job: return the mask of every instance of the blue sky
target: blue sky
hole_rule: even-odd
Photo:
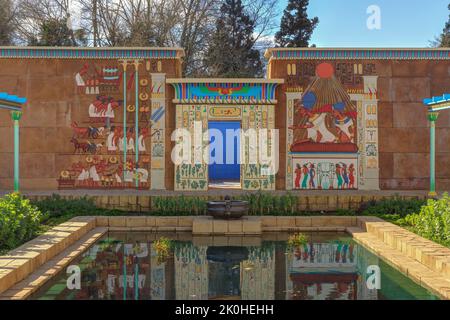
[[[447,7],[450,0],[310,0],[309,15],[319,17],[320,22],[313,35],[311,42],[320,47],[429,47],[431,40],[442,32],[449,15]],[[377,5],[381,10],[381,30],[368,30],[366,23],[369,16],[366,11],[370,5]],[[285,8],[288,0],[280,0],[280,12]]]

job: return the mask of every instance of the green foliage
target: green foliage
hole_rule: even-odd
[[[361,207],[359,214],[365,216],[376,216],[386,220],[394,222],[400,219],[405,217],[409,214],[415,213],[419,212],[422,206],[426,204],[426,200],[416,199],[410,199],[406,200],[396,197],[392,199],[383,199],[379,201],[373,201],[366,204]]]
[[[290,235],[287,242],[288,247],[292,248],[304,245],[308,243],[308,236],[302,233],[295,233],[297,234]]]
[[[314,30],[319,22],[319,18],[315,17],[312,19],[308,19],[307,9],[309,4],[309,0],[289,0],[288,4],[283,13],[283,16],[281,20],[280,29],[275,36],[275,40],[278,46],[283,47],[308,47],[310,39]]]
[[[0,251],[10,250],[35,237],[40,228],[40,223],[43,217],[43,215],[36,206],[30,204],[30,201],[23,198],[17,193],[13,193],[0,198]]]
[[[450,246],[450,197],[446,192],[441,199],[437,200],[432,199],[428,200],[427,204],[422,207],[419,213],[407,215],[404,219],[405,224],[410,227],[412,231],[428,239],[442,244],[446,246]]]
[[[86,45],[87,41],[86,36],[83,30],[76,30],[74,31],[70,29],[67,24],[67,19],[59,19],[54,18],[50,19],[44,20],[40,23],[39,29],[40,27],[38,38],[29,38],[29,45],[38,46],[71,46]]]
[[[246,194],[240,197],[239,196],[240,200],[249,201],[249,215],[271,215],[288,216],[299,215],[300,212],[297,209],[297,202],[298,197],[288,193],[284,195],[279,196],[268,193],[259,192],[257,193],[252,193]]]
[[[100,208],[96,206],[92,199],[85,197],[74,199],[65,199],[58,195],[52,195],[52,196],[43,200],[35,201],[32,202],[40,211],[45,213],[46,217],[42,222],[47,225],[56,225],[77,216],[112,216],[123,215],[123,212],[119,210],[113,210]]]
[[[178,197],[155,197],[152,201],[152,215],[172,216],[183,215],[202,215],[206,214],[207,205],[206,204],[207,201],[206,198],[198,197],[186,197],[182,195]]]

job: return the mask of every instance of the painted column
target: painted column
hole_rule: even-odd
[[[436,197],[437,195],[436,191],[435,172],[435,124],[438,118],[439,113],[437,112],[429,112],[428,115],[428,119],[430,122],[430,187],[429,196],[432,197]]]
[[[378,76],[364,76],[364,90],[362,102],[362,114],[358,114],[357,133],[358,146],[362,146],[363,150],[360,150],[359,163],[358,168],[362,170],[362,176],[359,184],[358,189],[363,190],[379,190],[379,156],[378,133],[378,100],[377,96],[378,88]]]
[[[288,128],[294,124],[295,100],[300,100],[304,92],[301,91],[297,92],[286,92],[286,105],[287,109],[286,116],[286,175],[285,179],[286,185],[286,190],[294,190],[293,180],[293,176],[295,168],[293,168],[293,163],[292,156],[290,153],[291,147],[293,143],[294,137],[294,131]]]
[[[18,111],[14,111],[10,113],[14,122],[14,192],[19,192],[19,186],[20,188],[19,181],[19,146],[20,142],[19,140],[20,136],[19,129],[19,120],[21,119],[22,113],[23,112]]]
[[[126,174],[127,151],[127,71],[128,61],[124,60],[121,64],[123,68],[123,165],[124,163],[123,178],[125,182]]]
[[[135,185],[137,189],[139,186],[139,179],[137,174],[137,170],[139,167],[139,67],[140,63],[138,59],[134,61],[135,71],[135,106],[135,160],[135,175],[134,173]]]
[[[166,79],[166,75],[162,73],[152,73],[151,76],[151,124],[151,183],[151,189],[156,190],[165,190],[165,135],[166,117],[165,119],[166,107],[166,97],[165,93]]]

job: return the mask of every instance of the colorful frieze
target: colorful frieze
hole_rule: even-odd
[[[224,83],[222,82],[200,83],[178,82],[174,80],[170,82],[175,87],[175,103],[276,103],[275,90],[280,81],[254,83],[245,83],[237,82]]]
[[[164,189],[165,145],[165,75],[150,73],[157,70],[159,61],[125,60],[114,63],[110,61],[101,63],[85,62],[74,76],[74,81],[82,102],[91,99],[89,103],[74,115],[75,120],[71,123],[72,135],[67,141],[74,146],[72,154],[61,154],[62,157],[76,159],[62,170],[58,179],[59,187],[63,189],[76,188],[113,188]]]
[[[27,47],[16,48],[10,47],[0,48],[0,58],[19,58],[24,59],[28,58],[33,59],[81,59],[85,60],[89,59],[100,60],[113,59],[111,60],[122,59],[174,59],[181,58],[184,54],[183,49],[167,48],[141,48],[137,49],[97,48],[49,48]]]
[[[378,49],[330,49],[292,48],[272,48],[267,51],[265,55],[267,59],[288,60],[294,59],[309,60],[392,60],[450,60],[450,49],[446,48],[432,49],[387,49],[382,48]]]
[[[358,163],[356,156],[353,158],[340,158],[336,159],[328,158],[293,158],[293,182],[292,189],[297,190],[329,190],[334,189],[339,190],[354,189],[358,189],[358,177],[357,173]]]

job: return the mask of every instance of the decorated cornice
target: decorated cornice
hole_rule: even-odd
[[[138,48],[86,48],[50,47],[0,47],[0,58],[43,59],[152,59],[173,59],[182,58],[184,55],[184,50],[179,48],[162,48],[158,47]]]
[[[450,48],[271,48],[266,51],[265,55],[266,59],[287,60],[291,59],[320,60],[324,59],[331,60],[338,60],[345,59],[350,60],[358,59],[381,60],[450,60]]]
[[[424,105],[428,107],[429,112],[433,112],[445,110],[450,109],[450,94],[443,94],[445,95],[424,99],[423,101]]]
[[[167,82],[173,86],[175,90],[175,97],[173,102],[179,104],[189,104],[193,103],[206,104],[212,104],[216,103],[221,104],[273,104],[277,103],[275,96],[276,87],[283,82],[283,80],[273,79],[274,80],[258,79],[168,79]]]
[[[22,106],[26,103],[27,99],[25,98],[18,97],[14,95],[10,95],[6,93],[0,92],[0,109],[4,109],[14,111],[20,111],[22,110]]]

